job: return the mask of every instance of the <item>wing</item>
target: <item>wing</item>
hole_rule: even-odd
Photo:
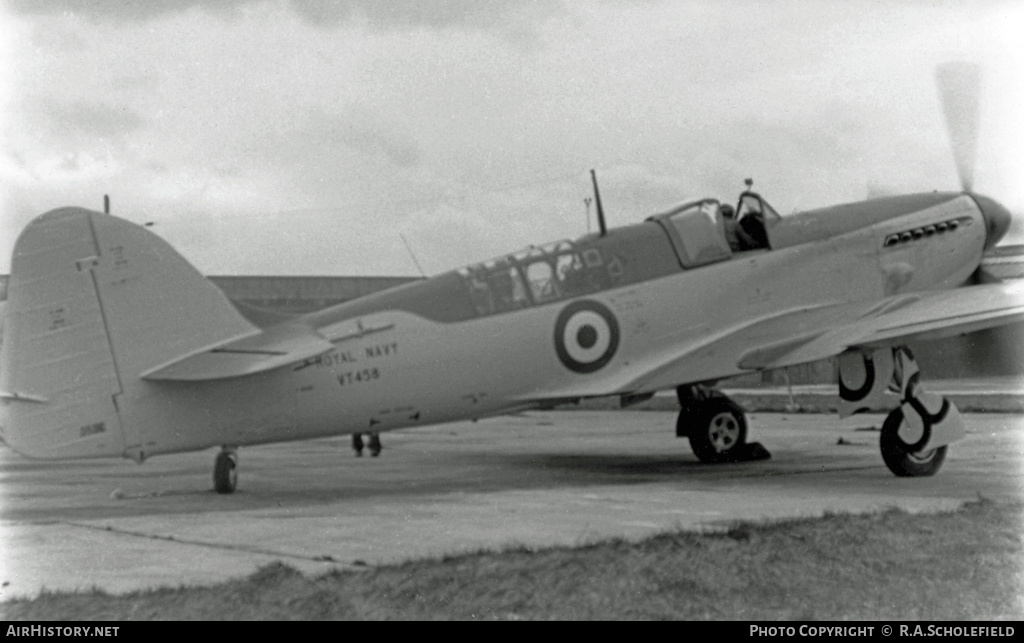
[[[903,345],[909,342],[944,338],[1024,320],[1024,283],[1017,281],[894,296],[879,300],[793,309],[762,317],[747,319],[700,337],[681,340],[674,345],[658,347],[647,358],[631,359],[628,366],[552,392],[551,399],[561,399],[662,390],[684,383],[710,380],[754,371],[792,366],[832,357],[850,349]]]
[[[770,369],[800,364],[830,357],[852,348],[876,348],[899,345],[917,341],[940,339],[1024,320],[1024,283],[1010,282],[886,298],[861,317],[827,330],[807,341],[791,346],[754,348],[746,352],[737,365],[744,369]]]

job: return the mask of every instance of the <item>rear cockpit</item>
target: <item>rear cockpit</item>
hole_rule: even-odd
[[[623,279],[623,266],[618,258],[583,240],[576,242],[564,240],[537,247],[532,246],[517,253],[462,268],[456,271],[466,282],[473,305],[479,315],[490,315],[588,294],[613,287]]]

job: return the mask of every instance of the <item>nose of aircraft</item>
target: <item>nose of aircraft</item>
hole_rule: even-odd
[[[993,247],[1006,233],[1012,221],[1012,215],[1006,208],[991,198],[975,194],[970,194],[977,204],[986,223],[986,249]]]

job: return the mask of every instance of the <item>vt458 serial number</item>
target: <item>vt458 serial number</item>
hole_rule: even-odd
[[[361,382],[366,382],[379,379],[380,375],[378,369],[374,367],[365,369],[338,374],[337,378],[339,385],[344,386],[350,385]]]

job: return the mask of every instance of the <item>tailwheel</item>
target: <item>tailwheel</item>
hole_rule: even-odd
[[[216,456],[213,474],[214,488],[217,493],[224,494],[229,494],[234,492],[237,485],[237,467],[238,459],[237,452],[226,447]]]
[[[883,425],[880,438],[880,448],[882,457],[886,465],[895,476],[906,477],[915,477],[932,476],[940,469],[947,453],[947,445],[925,451],[914,450],[914,445],[907,444],[900,436],[899,432],[905,421],[903,411],[900,407],[890,412]],[[921,439],[917,444],[923,443],[927,439]]]
[[[714,397],[701,401],[689,409],[684,408],[679,417],[679,424],[686,422],[690,425],[687,434],[693,451],[699,460],[706,463],[714,463],[744,459],[747,429],[744,411],[738,404],[725,397]]]

